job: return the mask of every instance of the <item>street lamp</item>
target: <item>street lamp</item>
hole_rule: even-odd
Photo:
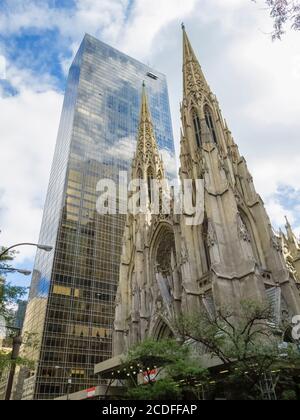
[[[67,377],[68,378],[67,385],[67,396],[66,400],[69,400],[70,390],[70,388],[72,384],[72,380],[70,371],[68,371],[64,368],[60,366],[54,366],[55,370],[63,370],[63,371]]]
[[[14,248],[21,246],[34,246],[41,250],[48,252],[49,252],[54,248],[51,246],[41,244],[29,243],[18,243],[20,244],[16,244],[6,249],[0,254],[0,258],[1,258],[9,251]]]
[[[8,273],[12,273],[16,272],[20,274],[22,274],[26,276],[27,276],[31,275],[31,271],[22,269],[18,269],[9,267],[0,267],[0,272],[5,271],[10,272]]]
[[[17,273],[22,274],[26,276],[30,276],[32,272],[29,270],[17,269],[16,272],[19,272]]]
[[[40,244],[36,245],[38,249],[43,250],[47,252],[48,252],[52,251],[53,247],[52,246],[44,245],[38,245]]]

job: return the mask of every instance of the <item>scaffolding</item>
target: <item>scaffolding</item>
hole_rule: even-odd
[[[276,381],[272,373],[264,373],[261,380],[260,381],[260,386],[262,398],[264,400],[277,400],[277,397],[275,389],[276,387]]]

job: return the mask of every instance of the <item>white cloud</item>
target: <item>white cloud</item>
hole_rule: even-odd
[[[292,197],[290,191],[285,194],[289,202],[299,202],[300,178],[299,179],[300,156],[298,155],[287,158],[274,157],[254,160],[252,171],[254,175],[254,180],[257,191],[261,194],[264,200],[267,210],[272,222],[276,228],[284,226],[284,217],[287,216],[294,227],[295,225],[295,231],[298,232],[297,228],[297,224],[299,221],[299,205],[295,205],[292,209],[288,203],[286,205],[278,198],[278,187],[289,186],[295,190]],[[282,192],[281,197],[284,195]]]
[[[77,29],[80,33],[83,28],[89,28],[88,30],[96,35],[100,35],[100,30],[102,35],[102,36],[113,41],[122,30],[122,26],[124,25],[126,11],[128,4],[128,0],[117,0],[113,1],[109,0],[103,0],[95,2],[94,0],[77,0],[77,9],[74,18]]]
[[[76,0],[74,9],[66,9],[50,7],[46,1],[30,0],[24,0],[21,2],[18,0],[10,0],[6,13],[0,14],[0,31],[6,34],[15,34],[25,30],[33,29],[36,30],[58,29],[63,36],[68,36],[72,40],[78,42],[86,31],[96,36],[100,34],[111,41],[121,32],[125,20],[126,12],[129,0],[103,0],[99,1],[91,0]]]
[[[246,117],[249,117],[258,122],[268,124],[282,122],[286,124],[294,123],[298,118],[300,111],[300,104],[298,92],[294,87],[299,84],[300,64],[300,55],[299,34],[295,32],[290,32],[286,36],[283,42],[270,42],[269,37],[262,37],[258,34],[249,34],[235,43],[230,50],[230,58],[237,71],[241,74],[243,79],[248,79],[253,86],[257,86],[256,95],[249,99],[249,102],[244,110]]]
[[[173,179],[177,179],[178,177],[178,169],[176,161],[169,151],[165,149],[163,149],[162,151],[161,149],[161,154],[164,165],[165,170]]]
[[[53,27],[56,23],[56,25],[61,21],[62,13],[57,13],[49,8],[46,2],[41,3],[41,2],[33,0],[22,0],[22,3],[18,0],[9,0],[9,4],[0,16],[0,31],[7,34],[18,33],[23,29],[31,28],[40,29],[47,29]]]
[[[180,21],[190,14],[199,0],[163,0],[136,0],[132,2],[128,0],[76,0],[74,9],[66,10],[50,8],[47,3],[34,0],[26,0],[22,2],[11,0],[7,14],[0,15],[0,31],[7,34],[15,34],[27,29],[43,30],[56,28],[60,31],[61,35],[71,40],[70,49],[74,52],[86,31],[99,38],[140,59],[149,58],[152,48],[162,48],[162,45],[154,45],[154,41],[158,33],[174,20]],[[64,67],[66,62],[62,58],[62,66]],[[130,11],[128,16],[129,7]]]
[[[255,184],[261,195],[266,199],[270,198],[280,185],[288,185],[296,189],[300,190],[300,179],[299,174],[300,160],[300,156],[296,154],[295,156],[289,156],[286,158],[281,158],[277,156],[272,157],[262,156],[258,159],[252,161],[252,171],[255,176]]]
[[[6,78],[6,58],[2,55],[0,55],[0,80],[5,80]]]
[[[151,58],[152,49],[160,50],[165,42],[168,41],[167,28],[171,21],[176,21],[179,29],[179,25],[182,20],[191,13],[197,4],[197,0],[185,0],[183,3],[182,0],[151,0],[140,0],[135,3],[130,20],[127,24],[125,33],[121,33],[120,47],[125,50],[130,54],[137,56],[141,59],[147,59]],[[159,42],[155,42],[157,36],[161,31],[163,36],[159,38]]]
[[[277,228],[284,225],[285,217],[286,215],[291,223],[295,223],[295,219],[292,211],[283,208],[282,206],[276,199],[272,198],[266,204],[266,208],[270,217],[271,217],[273,223],[275,228]]]
[[[1,244],[10,245],[20,242],[37,242],[39,233],[43,204],[47,187],[57,131],[62,100],[62,96],[53,90],[37,91],[29,87],[31,78],[25,79],[26,72],[20,73],[15,69],[11,69],[7,74],[20,92],[17,96],[0,98],[1,153],[0,158],[1,175],[0,180],[0,190]],[[35,248],[24,247],[18,257],[17,263],[35,254]],[[37,84],[40,90],[45,80],[41,79]]]

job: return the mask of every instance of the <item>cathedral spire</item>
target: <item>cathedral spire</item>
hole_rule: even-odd
[[[184,97],[187,97],[192,94],[198,96],[197,93],[199,94],[204,91],[210,92],[210,89],[200,65],[192,47],[187,34],[185,28],[184,24],[182,24],[183,38],[183,77],[184,93]]]
[[[145,83],[143,81],[142,88],[142,93],[140,119],[138,133],[136,154],[133,163],[133,177],[147,179],[150,173],[152,178],[156,178],[159,176],[163,176],[164,171],[156,139],[149,106]]]
[[[141,106],[140,123],[140,127],[141,129],[141,125],[145,122],[149,123],[152,127],[152,122],[149,108],[147,95],[145,81],[143,81],[142,86],[142,99]]]
[[[297,243],[297,241],[291,225],[287,217],[288,216],[285,216],[286,224],[285,226],[287,233],[288,240],[292,243],[298,244]]]
[[[292,230],[292,228],[287,216],[285,216],[286,224],[286,228]]]

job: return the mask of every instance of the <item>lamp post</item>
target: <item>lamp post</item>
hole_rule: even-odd
[[[8,329],[12,330],[17,331],[17,335],[13,337],[13,346],[11,356],[11,365],[8,379],[5,397],[5,400],[10,400],[13,384],[16,366],[15,362],[19,355],[20,347],[22,343],[21,331],[20,328],[12,327],[5,327]]]
[[[12,246],[11,246],[3,251],[2,251],[0,255],[0,259],[12,249],[21,246],[34,246],[41,250],[48,252],[49,252],[54,248],[51,246],[46,245],[31,243],[18,243],[20,244],[16,244]]]
[[[17,334],[13,338],[13,346],[11,356],[11,365],[6,389],[5,400],[10,400],[14,378],[16,366],[16,361],[19,355],[20,348],[22,343],[22,339],[21,332],[20,328],[12,327],[5,327],[11,330],[17,331]],[[24,242],[26,243],[19,243],[12,246],[4,250],[0,254],[0,259],[8,253],[12,249],[21,246],[36,246],[37,248],[47,252],[51,252],[52,248],[51,246]],[[6,267],[2,269],[13,272],[18,272],[25,275],[29,275],[32,273],[27,270],[17,269]]]
[[[66,378],[67,376],[67,395],[66,400],[69,400],[70,390],[72,384],[72,380],[70,372],[68,371],[64,368],[59,366],[55,366],[55,369],[58,370],[63,370],[63,373],[64,371]]]

